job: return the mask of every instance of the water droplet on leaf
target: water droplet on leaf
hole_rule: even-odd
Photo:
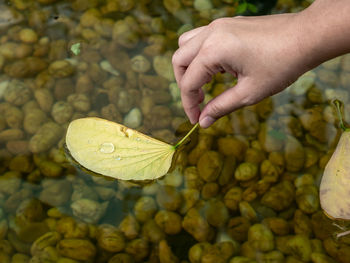
[[[102,143],[100,146],[99,152],[100,151],[102,153],[107,153],[105,154],[113,153],[115,151],[115,147],[113,143],[109,142],[104,142],[106,143]]]

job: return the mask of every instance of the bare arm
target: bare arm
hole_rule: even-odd
[[[200,122],[201,126],[205,128],[210,126],[215,120],[243,106],[254,104],[267,97],[281,91],[295,81],[300,75],[327,60],[350,51],[350,0],[317,0],[308,9],[296,14],[286,14],[255,17],[246,17],[224,18],[215,20],[209,25],[195,29],[183,34],[179,40],[179,48],[173,56],[173,63],[175,76],[181,90],[183,106],[187,115],[192,123]],[[229,89],[209,102],[200,113],[199,105],[203,99],[202,85],[209,81],[216,72],[227,72],[238,77],[238,82],[236,86]]]

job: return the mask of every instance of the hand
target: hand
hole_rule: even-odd
[[[173,54],[173,64],[175,76],[180,89],[184,109],[192,124],[199,122],[202,128],[207,128],[216,120],[222,116],[244,106],[253,104],[284,89],[296,80],[301,74],[310,69],[312,63],[308,63],[306,41],[302,41],[301,22],[298,18],[299,14],[282,14],[256,17],[219,18],[206,26],[194,29],[181,35],[179,39],[179,49]],[[201,87],[211,80],[212,76],[219,72],[228,72],[238,78],[237,85],[227,90],[209,102],[201,113],[199,105],[205,98]]]

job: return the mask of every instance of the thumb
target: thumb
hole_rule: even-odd
[[[254,104],[257,100],[255,98],[257,94],[254,92],[255,88],[248,85],[247,81],[242,80],[237,83],[237,85],[227,90],[208,102],[205,106],[201,113],[199,117],[199,123],[202,128],[207,128],[211,125],[218,119],[223,116],[232,112],[235,110],[248,105]]]

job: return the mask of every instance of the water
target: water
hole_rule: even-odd
[[[102,153],[109,154],[114,152],[115,151],[115,147],[113,143],[109,142],[104,142],[106,143],[102,143],[100,146],[99,151]]]
[[[243,257],[262,262],[343,262],[350,262],[350,236],[345,234],[349,227],[346,222],[335,222],[325,216],[319,205],[318,189],[323,170],[336,145],[340,134],[337,117],[330,103],[331,99],[338,98],[343,101],[346,121],[350,123],[349,91],[350,83],[350,59],[348,55],[328,62],[304,76],[291,88],[258,104],[233,113],[217,122],[212,129],[202,130],[193,136],[176,158],[175,169],[156,182],[129,182],[113,180],[75,167],[66,159],[63,147],[66,127],[71,120],[88,116],[97,116],[123,124],[127,115],[137,130],[168,143],[175,143],[191,128],[182,109],[180,98],[174,89],[175,82],[171,67],[171,56],[177,46],[178,34],[188,29],[209,23],[215,17],[235,15],[235,5],[225,1],[215,0],[210,10],[199,12],[193,7],[193,1],[134,1],[130,0],[108,1],[46,1],[56,3],[42,4],[37,1],[11,1],[0,8],[0,92],[0,262],[119,262],[223,262],[237,263]],[[219,74],[205,88],[207,94],[217,95],[236,81],[231,76]],[[112,142],[106,141],[96,150],[118,160],[123,160]],[[288,1],[278,1],[276,13],[290,11]],[[80,54],[72,54],[70,47],[81,42]],[[141,118],[128,115],[136,107],[142,113]],[[307,2],[293,2],[292,10],[297,10]]]

